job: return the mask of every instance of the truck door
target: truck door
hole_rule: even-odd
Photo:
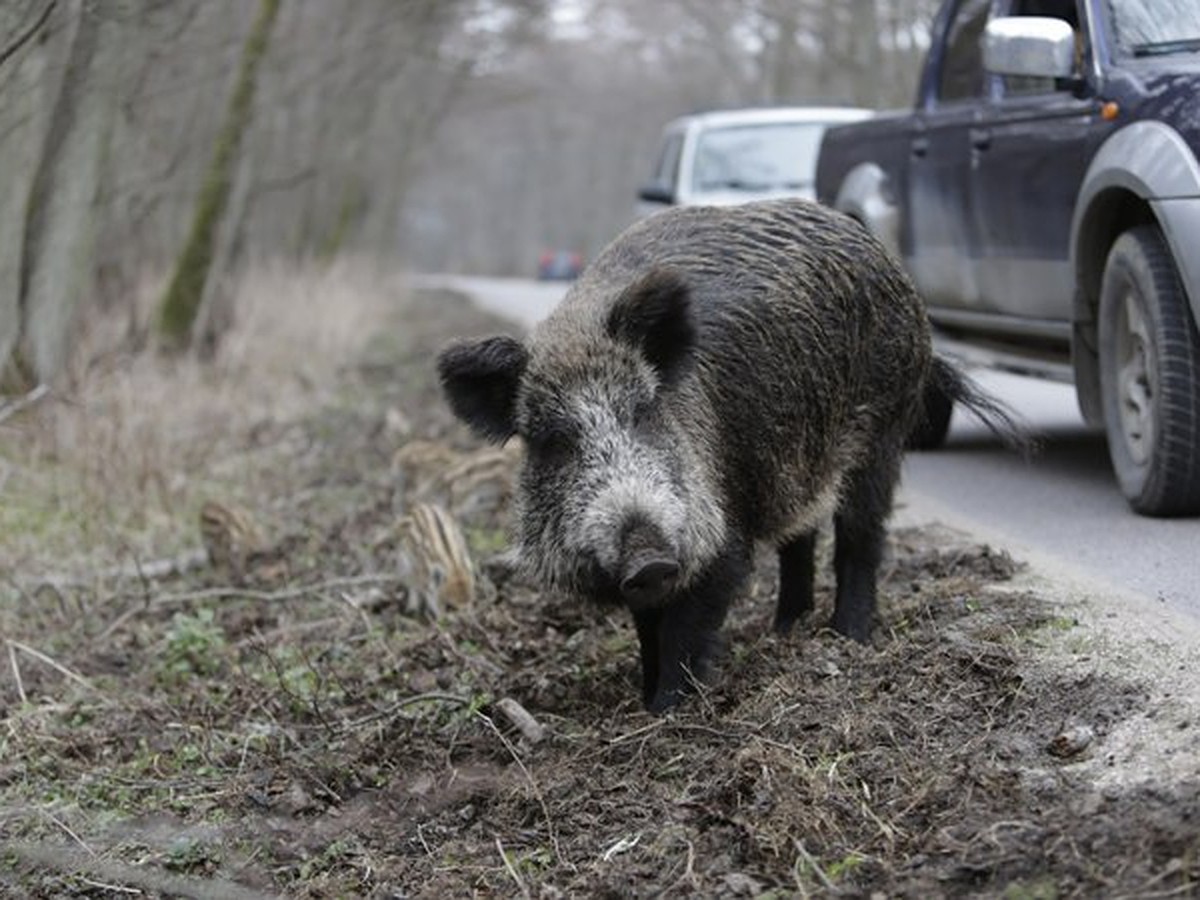
[[[969,135],[974,126],[985,83],[980,42],[992,0],[960,0],[949,5],[935,24],[944,39],[934,41],[922,83],[920,103],[909,149],[909,200],[904,231],[908,238],[904,250],[908,267],[927,302],[933,307],[976,308],[979,297],[970,255],[967,202],[970,158]]]
[[[970,131],[970,226],[975,249],[974,276],[982,311],[1041,321],[1046,337],[1068,335],[1061,326],[1070,321],[1074,278],[1069,261],[1070,230],[1074,204],[1086,170],[1088,137],[1097,133],[1098,105],[1090,92],[1046,79],[990,76],[992,99],[981,107],[981,116]],[[1079,33],[1080,76],[1085,70],[1087,49],[1073,0],[1012,0],[1011,15],[1049,15],[1066,19]],[[1025,326],[1037,329],[1038,321],[1028,321]]]

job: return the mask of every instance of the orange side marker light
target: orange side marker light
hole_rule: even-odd
[[[1101,116],[1104,121],[1112,121],[1116,119],[1120,111],[1120,106],[1115,102],[1110,101],[1103,103],[1101,109]]]

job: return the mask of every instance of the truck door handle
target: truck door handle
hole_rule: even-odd
[[[969,138],[973,148],[981,151],[989,149],[991,144],[991,134],[989,129],[971,128]]]
[[[929,143],[928,138],[923,137],[913,138],[911,145],[911,152],[914,157],[922,158],[927,155],[929,148]]]

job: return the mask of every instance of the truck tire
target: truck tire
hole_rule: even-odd
[[[1122,492],[1135,512],[1150,516],[1179,516],[1200,514],[1200,341],[1174,261],[1157,225],[1139,225],[1121,234],[1112,246],[1105,264],[1099,300],[1099,350],[1102,400],[1109,453]]]
[[[921,417],[908,439],[908,448],[914,450],[934,450],[943,446],[947,437],[953,410],[953,401],[937,384],[930,382],[923,391]]]

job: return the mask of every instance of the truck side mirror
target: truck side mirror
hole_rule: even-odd
[[[1071,79],[1075,72],[1076,40],[1075,32],[1065,20],[1049,17],[1027,16],[998,17],[987,23],[983,38],[983,53],[984,67],[995,74],[1063,79]]]

